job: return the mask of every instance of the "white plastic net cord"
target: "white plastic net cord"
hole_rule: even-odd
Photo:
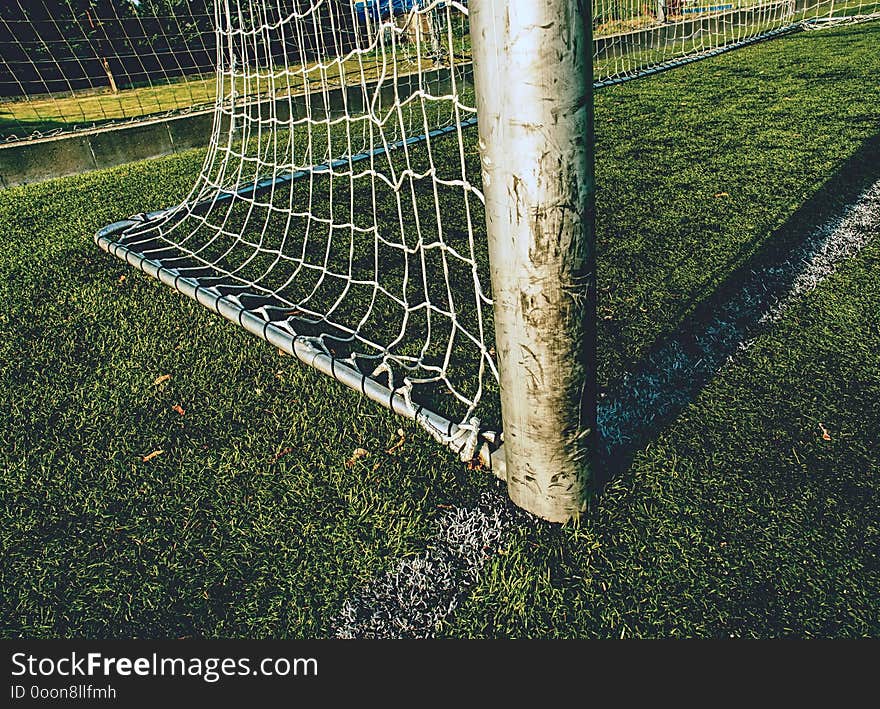
[[[775,36],[798,29],[880,17],[880,3],[873,0],[647,0],[593,0],[594,80],[598,86],[616,83]]]
[[[286,0],[282,2],[220,2],[217,7],[219,96],[214,131],[202,173],[189,198],[180,206],[104,232],[100,243],[310,363],[326,366],[334,376],[408,415],[421,419],[440,439],[456,438],[464,458],[474,457],[480,424],[476,417],[486,389],[498,386],[491,344],[491,302],[479,276],[486,263],[482,195],[472,176],[480,172],[474,132],[465,133],[475,122],[466,5],[441,0],[419,4],[406,0],[360,3]]]
[[[496,441],[500,425],[482,193],[472,81],[467,4],[451,0],[218,0],[215,10],[218,81],[214,128],[203,169],[188,198],[177,207],[142,215],[107,227],[95,237],[103,247],[270,342],[402,414],[419,420],[439,439],[453,445],[467,460],[480,450],[480,440]],[[726,6],[665,6],[662,25],[669,36],[642,53],[638,49],[655,27],[625,29],[642,22],[643,5],[617,8],[630,45],[607,43],[606,64],[597,57],[597,80],[612,80],[660,69],[693,56],[785,30],[808,10],[769,1],[734,11]],[[837,4],[841,16],[863,15],[867,4]],[[597,26],[596,47],[609,36]]]

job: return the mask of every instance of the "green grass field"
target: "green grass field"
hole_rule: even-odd
[[[467,506],[496,484],[487,473],[468,470],[419,431],[95,248],[91,237],[98,228],[129,214],[173,204],[185,195],[202,163],[197,152],[3,192],[0,198],[0,634],[5,637],[321,637],[329,634],[344,602],[397,563],[432,546],[431,525],[450,506]],[[437,633],[455,637],[848,636],[880,634],[880,407],[880,241],[876,240],[804,299],[703,388],[693,403],[654,431],[595,499],[578,525],[519,524],[492,554],[473,589]],[[880,25],[874,23],[788,37],[599,92],[596,99],[600,316],[600,386],[610,388],[665,339],[689,330],[705,308],[755,265],[782,252],[880,176]],[[352,462],[357,447],[370,454]]]

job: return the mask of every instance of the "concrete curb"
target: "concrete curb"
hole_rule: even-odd
[[[108,168],[139,160],[167,155],[206,145],[213,126],[213,109],[190,114],[99,128],[55,137],[33,140],[25,140],[0,146],[0,189],[38,182],[48,179]]]
[[[52,137],[0,144],[0,189],[39,182],[44,180],[108,168],[135,161],[167,155],[208,145],[213,129],[214,112],[213,108],[181,115],[167,116],[95,128]],[[439,68],[397,78],[396,86],[386,82],[335,88],[326,93],[316,92],[307,96],[303,94],[278,98],[258,99],[240,108],[250,116],[269,115],[282,122],[293,116],[298,119],[311,115],[324,115],[328,109],[333,117],[347,113],[359,114],[368,111],[368,105],[377,112],[424,87],[430,87],[433,93],[450,90],[450,68]],[[472,65],[468,63],[456,66],[459,84],[472,81]],[[221,119],[228,122],[228,115],[224,114]]]

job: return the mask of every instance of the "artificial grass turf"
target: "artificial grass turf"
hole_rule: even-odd
[[[428,527],[440,504],[463,505],[493,481],[467,471],[408,425],[404,447],[389,455],[401,422],[96,250],[90,234],[120,216],[173,203],[184,194],[202,159],[196,153],[6,192],[0,202],[0,303],[4,425],[0,431],[3,509],[0,626],[4,635],[165,636],[187,635],[310,636],[326,634],[345,597],[399,558],[431,544]],[[494,556],[466,605],[443,631],[449,635],[877,634],[876,472],[876,413],[867,403],[878,398],[876,245],[804,303],[717,380],[609,486],[577,528],[518,530],[502,555]],[[597,95],[602,384],[616,380],[766,244],[786,236],[780,225],[819,222],[830,205],[809,198],[845,164],[840,191],[876,170],[875,153],[863,151],[877,131],[877,24],[786,38]],[[346,467],[357,446],[372,454]],[[819,439],[819,421],[831,430],[832,441]]]
[[[807,297],[712,383],[593,504],[578,528],[531,530],[520,528],[483,572],[481,580],[445,631],[448,635],[557,637],[708,636],[764,637],[781,636],[876,636],[880,630],[880,498],[878,494],[880,397],[880,245],[877,241]]]
[[[3,428],[4,509],[3,626],[5,633],[101,635],[268,635],[282,626],[293,634],[314,635],[357,577],[368,577],[384,560],[404,553],[421,516],[426,490],[443,490],[442,481],[424,482],[422,474],[389,471],[403,462],[437,476],[438,450],[408,442],[397,457],[377,455],[395,442],[398,422],[328,384],[324,379],[252,339],[106,256],[81,238],[118,209],[130,214],[138,201],[179,193],[189,180],[154,164],[144,172],[116,173],[105,191],[93,192],[108,176],[71,181],[65,208],[57,212],[58,186],[45,185],[22,192],[34,201],[14,202],[18,216],[46,200],[50,206],[24,219],[4,248],[3,300],[14,308],[3,316],[7,424]],[[344,465],[358,443],[375,453],[352,471]],[[156,449],[165,453],[144,464],[142,458]],[[360,428],[369,429],[369,437],[355,443]],[[153,382],[166,373],[172,378],[158,387]],[[169,408],[177,404],[186,409],[183,417]]]

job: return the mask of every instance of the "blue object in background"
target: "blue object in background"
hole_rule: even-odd
[[[726,4],[722,5],[706,6],[700,7],[684,8],[682,11],[683,14],[696,14],[723,11],[733,9],[733,4]]]
[[[363,0],[352,3],[359,22],[366,23],[368,14],[371,22],[377,22],[392,16],[407,14],[413,8],[430,4],[431,0]],[[468,0],[459,0],[460,4],[465,6],[468,4]],[[446,3],[441,1],[436,7],[444,7]]]
[[[371,22],[376,22],[385,19],[389,17],[408,13],[414,7],[420,6],[419,0],[365,0],[362,2],[354,2],[354,8],[359,20],[366,24],[368,14]]]

